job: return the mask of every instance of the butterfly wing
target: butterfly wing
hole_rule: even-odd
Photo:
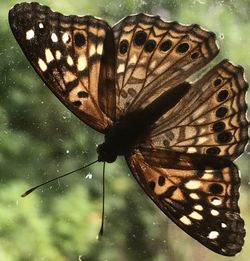
[[[244,77],[244,73],[242,67],[233,65],[229,60],[224,60],[208,72],[201,78],[193,83],[190,91],[179,103],[176,107],[164,114],[153,126],[148,146],[170,148],[177,151],[191,153],[210,154],[224,156],[232,160],[236,158],[243,152],[248,139],[248,122],[246,116],[247,107],[245,98],[248,85]]]
[[[115,98],[114,71],[114,39],[112,30],[106,22],[91,16],[65,16],[59,13],[51,11],[48,7],[40,5],[36,3],[22,3],[14,6],[9,13],[9,22],[13,33],[24,53],[32,65],[45,83],[60,100],[65,105],[83,121],[97,130],[102,132],[115,117]]]
[[[116,90],[117,96],[116,100],[117,110],[117,115],[121,115],[144,108],[164,92],[178,85],[187,79],[193,72],[197,71],[204,66],[218,54],[218,48],[214,34],[203,29],[199,26],[195,24],[191,25],[185,25],[175,22],[165,22],[158,16],[152,16],[144,14],[138,14],[124,18],[113,27],[114,32],[117,56],[116,65]]]
[[[158,149],[150,149],[143,148],[134,151],[131,155],[127,156],[127,161],[132,173],[147,194],[163,212],[188,234],[210,249],[220,254],[228,256],[232,256],[241,250],[245,237],[244,222],[240,216],[238,204],[240,180],[237,167],[230,161],[222,157],[207,155],[188,154],[177,152]]]

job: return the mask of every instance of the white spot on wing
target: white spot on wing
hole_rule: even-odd
[[[74,63],[72,57],[69,55],[68,54],[67,61],[68,65],[73,66]]]
[[[215,231],[211,231],[208,236],[209,239],[215,239],[219,236],[219,232]]]
[[[215,206],[221,205],[222,203],[223,202],[219,199],[217,198],[213,198],[215,199],[212,199],[211,203]]]
[[[58,42],[58,38],[56,34],[54,32],[53,34],[52,32],[51,37],[52,42]]]
[[[43,23],[39,23],[39,28],[42,29],[44,28],[44,24]]]
[[[179,220],[186,225],[191,225],[192,222],[191,221],[188,217],[184,216],[182,216]]]
[[[196,153],[197,151],[197,149],[193,147],[189,147],[187,151],[189,153]]]
[[[198,200],[200,197],[195,193],[190,193],[190,197],[195,200]]]
[[[26,32],[26,39],[28,40],[32,40],[30,39],[34,38],[35,35],[34,30],[30,29],[30,30]]]
[[[218,216],[219,214],[219,212],[217,210],[213,209],[212,208],[211,213],[213,216]]]
[[[65,43],[67,43],[69,40],[69,35],[66,33],[64,33],[62,37],[62,41]]]
[[[200,188],[201,184],[201,181],[195,180],[190,180],[192,181],[188,181],[185,185],[186,188],[189,189],[196,189]]]
[[[40,57],[38,60],[38,64],[40,68],[43,72],[47,70],[47,65]]]
[[[195,209],[199,211],[202,211],[203,209],[202,205],[195,205],[194,208]]]
[[[225,223],[221,223],[221,227],[224,228],[228,227],[227,226]]]
[[[82,56],[79,56],[77,64],[77,68],[79,71],[83,71],[87,66],[87,60],[85,56],[81,55]]]
[[[50,49],[48,48],[46,49],[45,50],[45,55],[47,64],[54,60],[54,57]]]
[[[118,66],[117,71],[117,73],[123,73],[125,70],[125,65],[126,64],[122,63]]]
[[[97,47],[97,54],[102,55],[103,51],[103,44],[99,44]]]
[[[56,54],[56,59],[59,60],[61,59],[61,55],[62,56],[60,51],[58,50],[57,49],[55,56]]]
[[[202,220],[203,218],[198,212],[194,211],[190,214],[189,213],[189,217],[190,217],[197,220]]]
[[[96,53],[96,49],[95,45],[91,45],[89,52],[89,55],[92,56]]]

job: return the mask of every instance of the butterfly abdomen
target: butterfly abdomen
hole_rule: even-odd
[[[105,141],[103,144],[99,145],[97,150],[99,157],[98,156],[99,161],[114,162],[118,155],[126,155],[137,146],[143,143],[148,135],[154,123],[165,113],[177,104],[182,97],[188,92],[191,87],[189,83],[185,82],[178,85],[174,88],[165,92],[148,106],[143,109],[127,113],[126,115],[121,117],[113,126],[109,126],[105,131]]]

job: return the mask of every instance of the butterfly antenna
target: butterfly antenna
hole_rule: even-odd
[[[40,187],[56,180],[66,176],[74,173],[79,171],[92,165],[96,163],[97,162],[99,161],[97,160],[94,161],[80,168],[67,173],[56,177],[43,183],[31,188],[22,194],[21,196],[24,197],[28,195],[35,190]]]
[[[101,225],[97,238],[98,240],[102,240],[101,239],[103,235],[104,229],[104,222],[105,206],[105,161],[103,164],[103,191],[102,206],[102,221]]]

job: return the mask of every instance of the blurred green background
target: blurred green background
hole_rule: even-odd
[[[1,1],[0,6],[0,154],[0,259],[5,261],[48,260],[77,260],[81,255],[81,260],[106,261],[118,260],[122,261],[133,260],[157,261],[204,260],[227,260],[202,246],[179,229],[152,203],[136,183],[122,158],[106,166],[106,204],[105,235],[101,242],[96,240],[101,221],[102,195],[102,167],[100,163],[85,170],[44,187],[26,198],[21,198],[20,194],[30,187],[55,176],[77,168],[96,159],[96,145],[102,141],[102,136],[85,125],[65,108],[44,85],[29,64],[11,34],[8,23],[8,11],[17,1]],[[52,9],[68,14],[90,14],[101,17],[113,24],[124,16],[134,13],[143,12],[160,15],[166,19],[179,21],[185,23],[197,23],[217,34],[221,50],[217,62],[224,56],[245,67],[246,76],[250,81],[250,0],[225,0],[219,1],[197,0],[163,0],[159,1],[137,0],[112,0],[44,1],[39,3],[49,5]],[[250,148],[237,162],[241,170],[242,182],[240,203],[242,215],[246,222],[247,235],[245,245],[241,253],[230,260],[250,260],[250,173]],[[88,174],[92,174],[92,179],[85,178]]]

